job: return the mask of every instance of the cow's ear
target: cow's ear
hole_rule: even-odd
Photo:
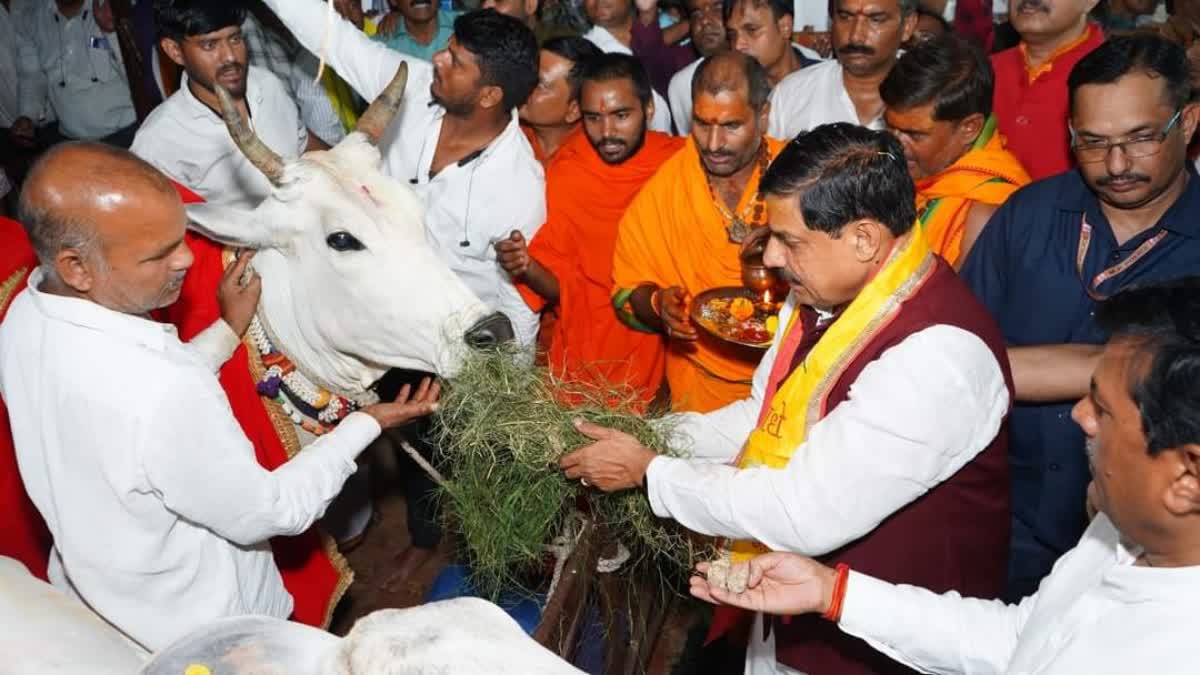
[[[188,205],[186,208],[189,220],[189,228],[207,237],[224,244],[244,248],[271,248],[277,246],[278,236],[266,222],[259,210],[250,211],[218,205],[205,203]]]

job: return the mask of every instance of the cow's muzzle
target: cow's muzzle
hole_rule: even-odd
[[[496,347],[504,343],[511,342],[516,337],[510,320],[502,313],[496,312],[483,318],[465,332],[465,340],[469,347],[476,349],[486,349]]]

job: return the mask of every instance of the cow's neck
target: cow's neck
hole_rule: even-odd
[[[263,367],[263,374],[256,384],[259,394],[280,404],[294,424],[315,437],[330,431],[349,414],[378,401],[378,397],[371,392],[355,397],[340,396],[317,384],[297,367],[276,345],[262,321],[256,317],[248,330],[248,336],[254,344]]]
[[[321,387],[339,395],[354,398],[365,394],[370,386],[383,375],[385,369],[365,363],[347,353],[330,347],[317,329],[318,318],[324,321],[335,320],[330,315],[320,316],[315,308],[307,310],[313,313],[302,317],[297,314],[309,303],[296,302],[286,271],[286,265],[275,251],[262,251],[255,257],[255,266],[263,280],[263,289],[257,315],[276,347],[308,378]]]

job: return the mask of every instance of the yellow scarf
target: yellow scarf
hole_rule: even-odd
[[[766,467],[780,470],[787,465],[792,455],[806,439],[808,429],[825,415],[828,395],[847,367],[883,328],[896,316],[902,305],[922,284],[935,268],[935,259],[919,230],[915,227],[905,241],[901,239],[883,267],[836,319],[804,359],[775,392],[767,391],[767,404],[761,414],[757,428],[750,434],[737,461],[738,468]],[[797,311],[791,316],[771,373],[770,386],[775,386],[790,366],[804,333]],[[730,544],[734,563],[743,561],[770,550],[757,542],[740,539]]]

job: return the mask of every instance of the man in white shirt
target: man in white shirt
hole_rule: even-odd
[[[1086,448],[1093,475],[1088,499],[1099,512],[1076,546],[1061,557],[1035,593],[1012,605],[887,583],[849,568],[836,570],[795,554],[773,553],[749,561],[748,588],[736,594],[701,577],[692,577],[692,594],[705,600],[776,614],[820,613],[905,666],[932,673],[1146,673],[1182,675],[1196,672],[1194,617],[1200,593],[1200,392],[1200,333],[1194,318],[1200,314],[1200,277],[1120,292],[1101,306],[1095,319],[1112,335],[1092,376],[1090,393],[1077,403],[1071,415],[1087,436]]]
[[[883,103],[879,93],[879,85],[894,65],[902,44],[911,38],[917,23],[917,0],[835,0],[832,19],[832,40],[836,58],[796,72],[783,79],[772,92],[769,134],[781,139],[788,139],[800,132],[833,122],[847,122],[875,129],[883,129]]]
[[[723,17],[723,0],[687,0],[687,5],[691,44],[701,56],[672,76],[668,86],[668,95],[670,110],[676,132],[684,137],[690,134],[692,119],[692,80],[696,70],[705,58],[728,47]]]
[[[730,0],[724,3],[724,15],[730,48],[752,56],[762,65],[767,74],[769,83],[774,87],[787,76],[820,60],[815,52],[805,53],[805,48],[792,43],[793,27],[792,3],[788,0]]]
[[[517,20],[486,10],[459,16],[449,48],[435,55],[433,64],[406,57],[374,41],[343,19],[327,23],[325,6],[314,0],[265,0],[300,42],[318,54],[327,38],[326,60],[364,100],[374,100],[391,80],[401,62],[408,63],[409,80],[398,118],[380,142],[387,174],[409,182],[426,203],[426,233],[433,246],[479,298],[511,319],[519,344],[532,347],[539,323],[497,262],[493,244],[517,229],[530,239],[545,219],[544,173],[520,129],[515,108],[527,99],[537,82],[538,50],[531,31]]]
[[[11,5],[12,0],[0,0],[0,214],[6,214],[8,210],[6,196],[11,192],[12,184],[7,174],[10,170],[15,174],[18,167],[17,156],[20,150],[18,146],[14,144],[9,132],[10,127],[19,115],[17,68],[17,29],[15,25]]]
[[[371,406],[353,415],[280,468],[269,473],[257,463],[254,449],[234,417],[215,373],[231,355],[254,314],[262,285],[244,258],[228,270],[219,289],[222,318],[187,344],[180,341],[173,327],[151,320],[148,313],[176,301],[193,256],[184,240],[187,218],[177,193],[163,174],[128,152],[92,143],[58,145],[33,167],[22,195],[20,216],[41,264],[0,325],[0,389],[10,414],[18,463],[25,488],[54,537],[48,574],[54,585],[75,597],[144,648],[155,651],[197,626],[229,615],[262,614],[287,619],[294,606],[270,552],[269,537],[300,533],[321,515],[356,466],[355,457],[386,428],[399,425],[433,410],[437,385],[423,387],[415,399]]]
[[[735,559],[771,549],[835,556],[890,580],[995,595],[1003,589],[1007,568],[1008,487],[1005,426],[1012,390],[1002,336],[987,312],[945,262],[931,252],[915,226],[914,189],[900,145],[890,134],[838,123],[797,136],[775,159],[759,187],[766,200],[769,234],[763,261],[786,278],[790,290],[773,343],[756,371],[751,396],[710,413],[675,416],[683,447],[690,440],[693,459],[658,456],[626,434],[580,422],[579,431],[598,441],[562,459],[567,476],[607,491],[645,485],[653,512],[703,534],[729,538]],[[747,658],[748,673],[876,673],[872,650],[810,621],[775,622],[766,638],[758,616]],[[736,617],[716,618],[717,633],[733,625]]]
[[[219,83],[232,95],[242,114],[252,118],[257,135],[284,160],[295,159],[307,149],[318,149],[326,146],[301,123],[298,111],[283,82],[267,69],[249,65],[246,42],[241,28],[246,11],[239,5],[218,0],[177,0],[155,4],[155,17],[162,51],[185,70],[179,89],[152,112],[139,131],[130,150],[210,202],[233,205],[251,210],[273,191],[270,181],[237,149],[222,120],[214,85]]]
[[[18,35],[21,29],[17,24],[18,17],[15,11],[17,7],[12,0],[0,0],[0,134],[7,138],[9,129],[20,115],[18,75]],[[8,138],[0,139],[1,144]]]
[[[24,29],[18,33],[19,65],[19,115],[9,131],[13,135],[31,141],[36,126],[43,122],[47,106],[58,117],[60,134],[70,139],[99,140],[122,147],[128,147],[136,130],[136,118],[116,35],[98,26],[92,0],[53,0],[29,7],[22,23]]]

